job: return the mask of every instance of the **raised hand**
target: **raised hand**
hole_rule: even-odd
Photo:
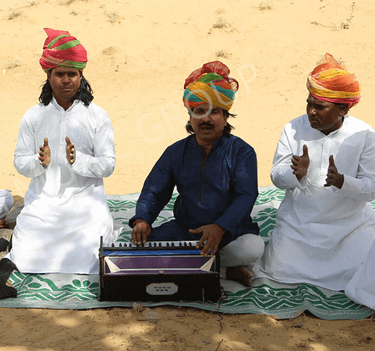
[[[303,145],[303,152],[302,156],[293,155],[291,168],[293,169],[293,174],[295,174],[298,180],[300,180],[307,174],[310,161],[308,153],[308,147],[305,145]]]
[[[324,184],[324,187],[335,186],[340,189],[341,189],[342,186],[344,181],[344,175],[338,173],[337,167],[335,165],[333,156],[332,154],[329,158],[329,164],[326,181],[326,184]]]
[[[40,146],[39,155],[40,164],[45,168],[50,164],[51,160],[51,152],[50,148],[48,144],[48,137],[44,138],[44,145],[42,146]]]
[[[133,228],[131,236],[133,244],[139,245],[146,242],[148,237],[149,236],[151,232],[151,228],[147,221],[146,221],[142,219],[138,219],[134,222],[136,222],[135,226]]]
[[[68,159],[69,164],[73,164],[75,162],[76,156],[76,151],[74,145],[70,140],[69,137],[66,137],[65,139],[67,144],[66,149],[67,161]]]
[[[203,233],[203,234],[199,242],[197,243],[196,248],[198,249],[204,244],[200,254],[206,256],[210,254],[211,258],[217,252],[219,245],[224,234],[226,231],[216,224],[210,224],[208,225],[202,226],[194,230],[190,229],[189,231],[193,234],[199,234]]]

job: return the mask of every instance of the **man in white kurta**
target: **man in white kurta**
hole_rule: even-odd
[[[17,219],[12,241],[12,248],[9,257],[21,272],[41,273],[45,272],[98,274],[98,255],[100,236],[104,237],[106,242],[115,241],[113,222],[107,203],[107,199],[102,179],[112,174],[115,166],[115,154],[112,124],[106,112],[93,103],[86,107],[82,101],[75,100],[70,108],[66,110],[53,99],[47,107],[40,103],[28,110],[22,119],[15,154],[14,164],[19,173],[32,179],[24,200],[24,207]],[[38,157],[39,145],[42,145],[45,137],[47,137],[51,153],[51,162],[46,169],[40,164]],[[76,161],[71,165],[67,162],[65,135],[73,141],[76,149]]]
[[[289,283],[308,283],[334,290],[343,290],[360,266],[371,246],[375,236],[375,215],[370,203],[375,197],[375,133],[371,126],[360,120],[346,114],[350,103],[346,108],[327,99],[323,100],[313,89],[309,89],[310,93],[307,102],[307,113],[293,120],[284,127],[275,155],[271,175],[273,183],[279,188],[286,189],[285,197],[278,210],[276,224],[269,243],[262,258],[254,268],[254,278],[263,277],[280,282]],[[299,173],[303,156],[308,158],[306,172]],[[327,115],[335,124],[323,123]],[[337,184],[331,179],[340,179]]]
[[[48,36],[40,62],[47,75],[47,81],[42,90],[39,104],[28,110],[22,119],[14,159],[14,165],[19,173],[32,179],[24,200],[24,207],[17,219],[12,240],[12,248],[7,258],[15,264],[19,271],[27,273],[68,273],[99,274],[98,256],[101,235],[106,243],[116,241],[117,235],[107,202],[106,194],[102,179],[111,175],[115,167],[114,138],[112,124],[106,112],[92,102],[91,88],[81,73],[87,61],[87,53],[79,41],[67,32],[45,29]]]

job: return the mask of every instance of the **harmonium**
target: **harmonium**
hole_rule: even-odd
[[[147,242],[141,245],[136,245],[130,242],[114,243],[107,247],[103,247],[103,240],[101,236],[99,253],[100,273],[99,301],[193,301],[197,300],[217,302],[221,297],[220,276],[220,264],[218,255],[204,257],[196,247],[198,241],[172,241]]]

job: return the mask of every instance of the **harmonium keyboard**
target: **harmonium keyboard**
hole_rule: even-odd
[[[99,300],[104,301],[193,301],[197,300],[217,302],[221,298],[220,277],[220,264],[218,255],[204,257],[196,247],[198,241],[173,242],[169,241],[147,242],[139,246],[129,242],[115,242],[104,248],[101,236],[99,255],[100,267],[100,283]]]

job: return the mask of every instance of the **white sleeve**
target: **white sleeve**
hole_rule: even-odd
[[[14,154],[14,165],[18,172],[26,177],[31,178],[36,177],[40,175],[45,172],[44,166],[40,165],[39,154],[39,145],[38,148],[35,144],[35,136],[32,127],[29,125],[27,117],[30,112],[28,111],[24,116],[21,121],[16,147]]]
[[[360,156],[357,173],[355,177],[344,174],[344,182],[342,188],[340,189],[335,188],[335,191],[339,191],[343,195],[359,201],[364,201],[369,202],[375,200],[375,132],[372,130],[368,130],[365,140],[362,152]]]
[[[83,176],[97,178],[109,177],[114,171],[116,163],[114,141],[114,137],[113,126],[107,114],[103,114],[104,123],[99,127],[93,141],[94,145],[94,155],[85,154],[79,151],[76,151],[76,159],[71,168],[76,173]]]

